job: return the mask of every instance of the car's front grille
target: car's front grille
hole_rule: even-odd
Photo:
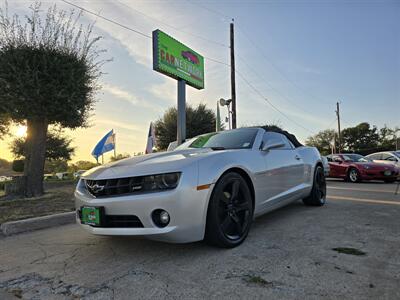
[[[96,197],[100,197],[113,196],[133,193],[141,191],[143,187],[144,177],[130,177],[126,178],[113,179],[101,180],[85,180],[85,184],[87,189],[89,193]]]
[[[133,215],[104,215],[104,223],[105,224],[100,227],[111,228],[142,228],[144,227],[142,223],[138,217]]]
[[[101,210],[100,215],[101,224],[99,225],[89,225],[94,227],[109,228],[142,228],[144,227],[142,223],[139,218],[135,215],[106,215],[103,210]],[[80,220],[82,219],[82,214],[81,210],[78,210],[77,213]]]

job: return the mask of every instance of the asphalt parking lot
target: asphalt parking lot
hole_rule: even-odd
[[[328,203],[323,207],[305,207],[300,201],[256,220],[247,240],[238,248],[227,250],[217,249],[200,242],[183,245],[165,244],[142,239],[125,237],[117,238],[91,236],[76,225],[69,225],[8,237],[0,237],[0,299],[17,297],[31,299],[155,299],[159,298],[180,299],[203,299],[207,298],[232,299],[400,299],[400,195],[395,195],[397,184],[369,183],[352,184],[337,180],[328,180]]]

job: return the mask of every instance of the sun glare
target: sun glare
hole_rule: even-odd
[[[25,137],[27,133],[27,127],[23,125],[19,125],[16,130],[15,133],[16,136],[19,137]]]

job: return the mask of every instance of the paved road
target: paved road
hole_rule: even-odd
[[[116,238],[91,236],[74,224],[0,239],[0,299],[15,295],[29,299],[70,299],[74,298],[95,299],[155,299],[159,298],[180,299],[214,298],[223,299],[322,299],[400,299],[400,220],[400,195],[393,195],[397,184],[366,183],[352,184],[332,179],[329,183],[327,205],[320,208],[305,207],[299,202],[257,219],[246,242],[238,248],[227,250],[216,249],[201,243],[174,245],[154,242],[136,238]],[[365,255],[354,255],[339,253],[332,248],[347,247],[362,251]]]

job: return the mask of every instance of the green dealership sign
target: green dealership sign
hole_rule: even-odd
[[[182,79],[189,85],[200,90],[204,88],[204,58],[196,52],[158,29],[153,32],[153,69],[166,75],[176,79]]]

